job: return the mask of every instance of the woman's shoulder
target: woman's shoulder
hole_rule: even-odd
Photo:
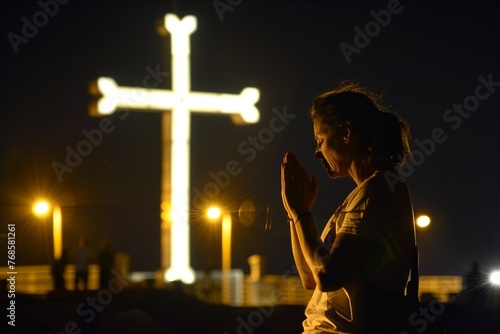
[[[408,192],[408,187],[406,181],[400,176],[396,170],[384,170],[382,171],[377,171],[361,185],[369,192],[374,192],[372,191],[381,192],[387,192],[391,193],[400,192]]]
[[[407,202],[409,198],[409,191],[406,182],[396,172],[390,171],[378,171],[368,178],[358,186],[349,194],[343,204],[350,209],[359,206],[367,206],[370,201],[373,204],[385,206],[380,203],[385,203],[385,205],[390,205],[395,201],[403,201]]]

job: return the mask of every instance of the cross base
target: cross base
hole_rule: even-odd
[[[195,273],[193,269],[189,267],[169,267],[164,273],[164,281],[168,281],[170,282],[177,281],[181,281],[186,284],[191,284],[195,282],[196,277]]]

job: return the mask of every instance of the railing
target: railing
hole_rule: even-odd
[[[298,276],[265,275],[259,280],[253,279],[239,270],[233,270],[231,276],[230,298],[222,299],[222,281],[220,272],[215,271],[207,275],[198,272],[197,281],[187,290],[200,299],[208,303],[221,304],[223,300],[231,300],[230,304],[234,306],[290,305],[306,305],[313,292],[303,288]],[[46,294],[54,288],[50,268],[47,264],[38,266],[18,266],[15,278],[15,291],[30,294]],[[421,276],[419,294],[428,298],[435,298],[446,303],[452,296],[462,292],[462,278],[458,276]],[[88,290],[97,290],[99,286],[98,265],[89,265]],[[67,265],[64,275],[67,290],[74,290],[75,269],[73,265]],[[7,267],[0,267],[0,280],[9,278]],[[131,281],[129,287],[147,287],[152,285]],[[156,287],[166,285],[157,282]],[[156,275],[157,278],[163,275]]]
[[[419,293],[422,299],[422,295],[428,295],[432,298],[436,298],[442,302],[448,302],[451,296],[459,294],[463,290],[462,276],[420,276],[419,285]]]
[[[20,293],[35,294],[39,295],[49,293],[53,288],[53,280],[51,272],[51,267],[47,265],[36,265],[32,266],[16,266],[16,275],[9,275],[6,273],[11,272],[7,267],[0,267],[0,280],[4,280],[14,276],[15,278],[15,291]],[[98,265],[89,265],[88,284],[88,289],[91,290],[98,289],[99,283]],[[74,282],[75,278],[75,269],[73,265],[67,265],[64,274],[64,278],[66,285],[66,289],[70,290],[74,290],[75,286]]]

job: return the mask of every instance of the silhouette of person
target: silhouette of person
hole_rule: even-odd
[[[106,288],[108,285],[111,278],[111,271],[114,266],[114,259],[115,255],[111,248],[111,244],[110,240],[106,238],[106,239],[101,240],[99,253],[98,254],[99,274],[99,278],[100,288]]]
[[[62,249],[62,253],[60,258],[55,260],[52,266],[52,271],[51,271],[53,279],[54,286],[54,290],[57,291],[62,291],[66,290],[65,284],[64,275],[65,270],[68,263],[68,253],[67,249]]]
[[[75,291],[80,289],[79,283],[82,282],[83,284],[83,290],[86,290],[88,286],[88,268],[90,261],[90,251],[88,248],[88,238],[85,236],[81,236],[79,240],[79,246],[75,254]]]
[[[378,101],[377,95],[355,83],[344,83],[337,89],[323,93],[314,99],[310,112],[313,123],[313,131],[317,146],[314,154],[321,162],[330,178],[335,179],[343,177],[351,178],[357,185],[330,218],[321,234],[311,211],[318,195],[318,186],[316,176],[310,177],[306,169],[291,152],[287,152],[281,166],[281,193],[284,207],[288,215],[292,252],[303,286],[314,292],[306,308],[306,318],[303,322],[304,333],[360,333],[364,331],[371,333],[382,333],[376,329],[380,325],[373,321],[368,326],[365,308],[368,298],[367,287],[373,287],[404,298],[415,242],[413,208],[407,185],[399,175],[396,169],[410,153],[408,125],[398,116],[386,110]]]

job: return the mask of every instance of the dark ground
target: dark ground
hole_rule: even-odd
[[[96,291],[56,293],[51,293],[47,296],[36,297],[29,295],[16,294],[15,303],[15,327],[8,325],[8,301],[3,294],[1,301],[2,317],[2,333],[25,333],[29,334],[46,333],[74,333],[87,334],[117,333],[121,334],[136,333],[146,334],[153,333],[178,334],[185,333],[257,334],[266,333],[301,333],[301,323],[304,317],[304,305],[287,305],[271,307],[234,307],[209,305],[177,291],[148,289],[126,289],[115,294]],[[478,333],[483,334],[500,333],[500,293],[496,291],[467,304],[469,298],[456,298],[453,303],[444,304],[444,312],[439,314],[439,318],[445,321],[448,328],[447,333]],[[101,303],[92,301],[96,297]]]

